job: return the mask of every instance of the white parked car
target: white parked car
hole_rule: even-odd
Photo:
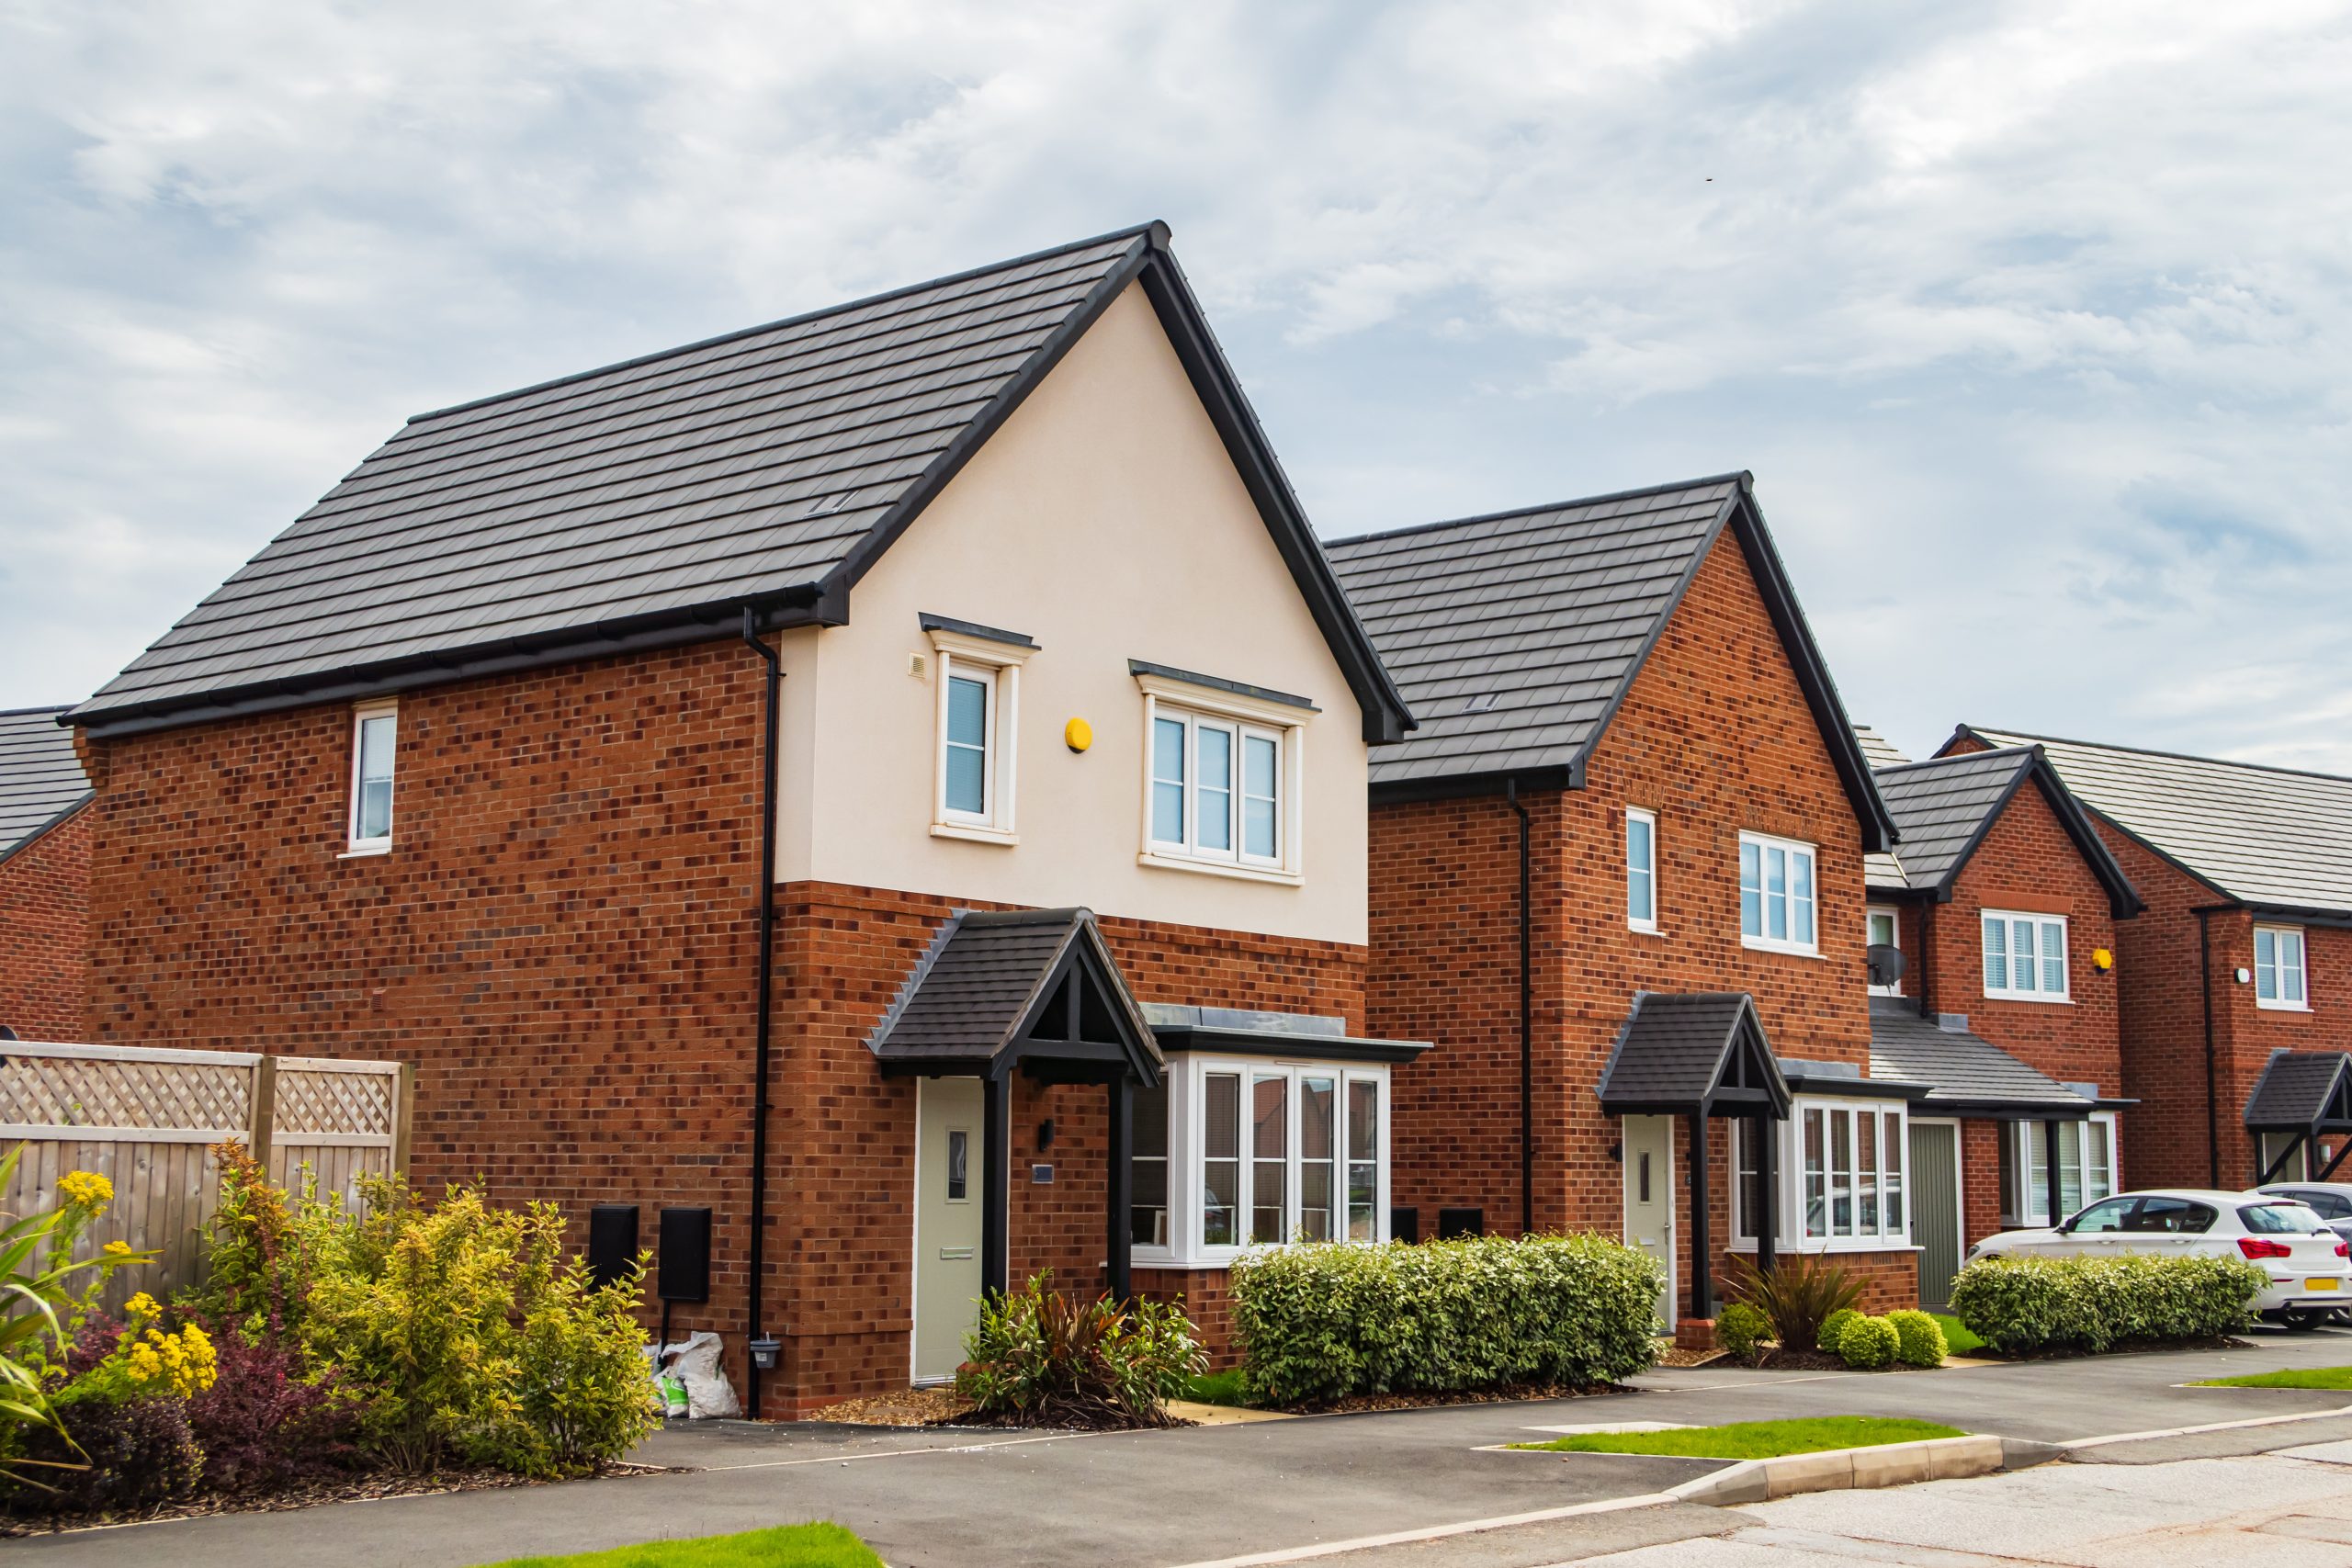
[[[2257,1314],[2299,1328],[2312,1327],[2352,1302],[2352,1249],[2309,1204],[2260,1193],[2197,1190],[2161,1190],[2121,1194],[2090,1204],[2056,1227],[2001,1232],[1971,1247],[1967,1260],[2003,1256],[2096,1256],[2112,1252],[2170,1256],[2188,1254],[2241,1258],[2265,1269],[2270,1282],[2252,1303]]]
[[[2256,1190],[2267,1196],[2294,1200],[2309,1205],[2342,1237],[2352,1240],[2352,1183],[2282,1181],[2263,1186]]]

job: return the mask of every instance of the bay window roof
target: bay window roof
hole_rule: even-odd
[[[2054,1079],[1968,1030],[1963,1015],[1922,1016],[1912,1000],[1899,998],[1871,998],[1871,1080],[1897,1087],[1924,1086],[1917,1108],[1919,1114],[2019,1119],[2080,1119],[2109,1101]]]

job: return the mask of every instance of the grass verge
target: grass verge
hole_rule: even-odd
[[[1860,1416],[1828,1416],[1741,1423],[1657,1431],[1566,1435],[1545,1442],[1510,1445],[1514,1449],[1566,1452],[1610,1452],[1735,1460],[1747,1460],[1965,1435],[1955,1427],[1915,1419]]]
[[[1972,1331],[1957,1316],[1943,1313],[1932,1313],[1933,1316],[1940,1326],[1946,1338],[1948,1354],[1968,1355],[1985,1347],[1986,1342]]]
[[[831,1523],[811,1523],[695,1539],[646,1542],[606,1551],[562,1556],[532,1556],[509,1560],[482,1568],[883,1568],[879,1559],[850,1531]]]
[[[2278,1371],[2199,1381],[2191,1386],[2291,1388],[2336,1391],[2352,1390],[2352,1367],[2283,1370]]]
[[[1190,1380],[1184,1398],[1194,1402],[1223,1406],[1244,1407],[1249,1404],[1244,1394],[1241,1371],[1238,1368],[1213,1373],[1194,1376]]]

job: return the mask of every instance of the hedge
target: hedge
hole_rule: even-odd
[[[2267,1282],[2262,1269],[2233,1258],[2124,1255],[2106,1258],[2007,1257],[1981,1259],[1963,1268],[1951,1288],[1951,1311],[1996,1350],[2015,1354],[2062,1348],[2102,1352],[2119,1343],[2211,1339],[2236,1331],[2248,1323],[2250,1303]]]
[[[1420,1390],[1455,1392],[1516,1384],[1591,1385],[1613,1382],[1651,1366],[1660,1266],[1640,1250],[1591,1233],[1521,1239],[1475,1238],[1409,1245],[1304,1244],[1245,1255],[1232,1274],[1233,1325],[1242,1353],[1245,1393],[1252,1404],[1289,1405],[1368,1393]]]

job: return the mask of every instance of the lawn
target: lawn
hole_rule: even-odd
[[[1966,1355],[1984,1348],[1985,1342],[1972,1331],[1957,1317],[1949,1314],[1935,1313],[1930,1314],[1939,1325],[1945,1337],[1948,1353],[1953,1355]]]
[[[1748,1422],[1656,1431],[1566,1435],[1545,1442],[1510,1445],[1514,1449],[1569,1452],[1611,1452],[1736,1460],[1745,1460],[1962,1436],[1958,1428],[1920,1420],[1853,1416]]]
[[[605,1551],[557,1557],[535,1556],[509,1560],[482,1568],[882,1568],[881,1562],[852,1532],[830,1523],[811,1523],[697,1539],[649,1542]]]
[[[1190,1380],[1184,1398],[1198,1403],[1218,1405],[1240,1407],[1248,1404],[1243,1390],[1241,1371],[1237,1368],[1218,1372],[1194,1376]]]
[[[2191,1386],[2291,1388],[2335,1391],[2352,1390],[2352,1367],[2283,1370],[2278,1371],[2200,1381]]]

